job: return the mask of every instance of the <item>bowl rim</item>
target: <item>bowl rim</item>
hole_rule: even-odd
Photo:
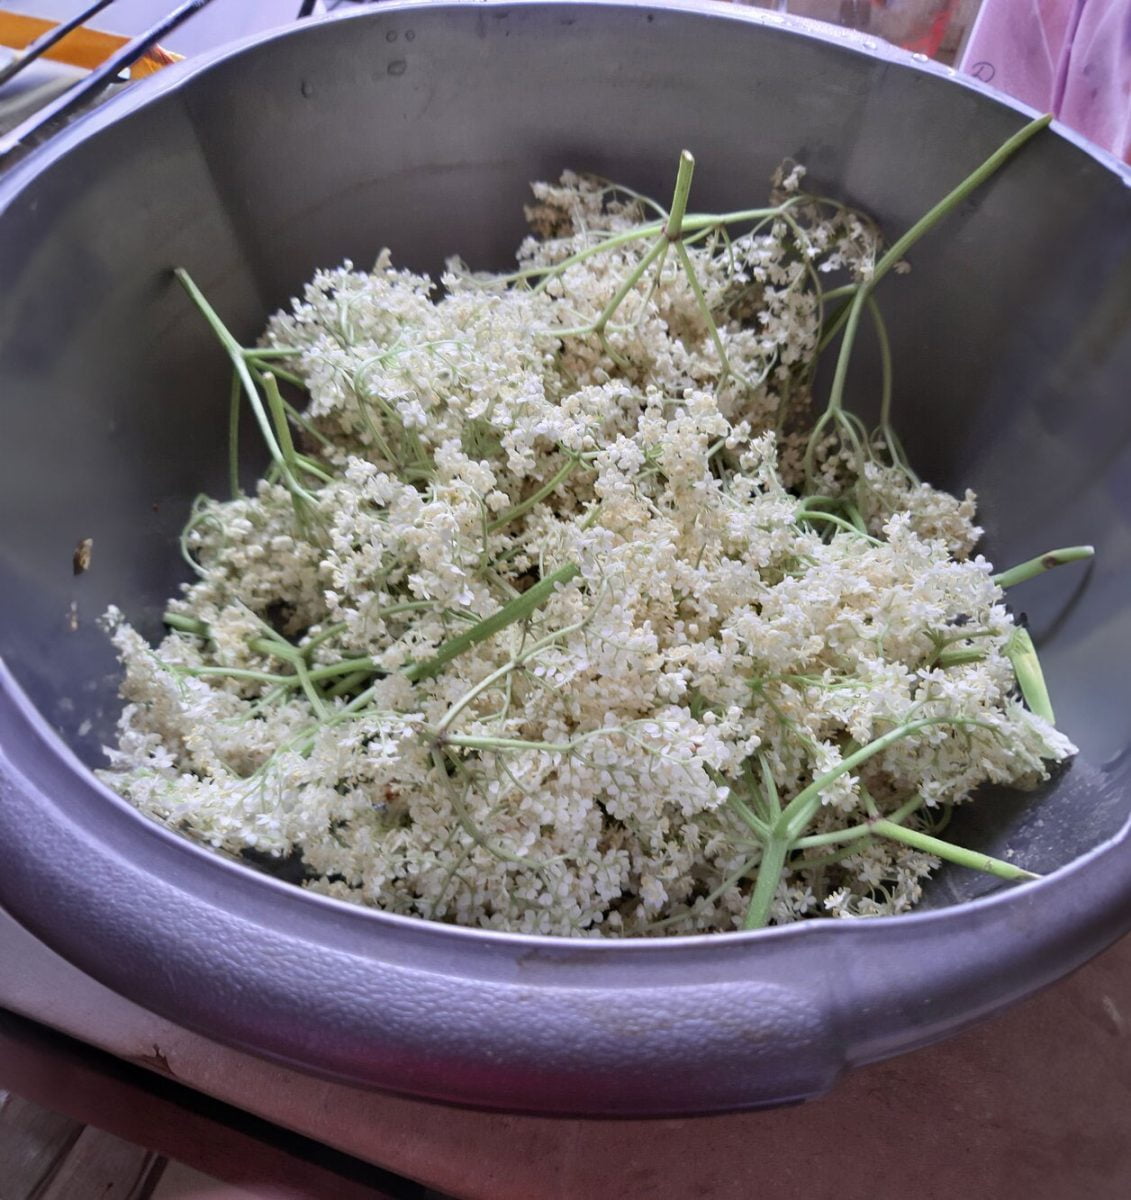
[[[654,952],[660,947],[726,945],[807,936],[805,930],[867,928],[874,937],[893,925],[927,927],[952,918],[955,911],[988,911],[1012,903],[1013,897],[1045,888],[1050,880],[1088,869],[1092,861],[1131,837],[1131,817],[1120,831],[1038,880],[1003,886],[985,895],[942,908],[855,920],[820,916],[760,930],[691,934],[657,938],[640,935],[580,937],[518,933],[456,925],[394,913],[316,893],[278,879],[203,846],[147,817],[95,777],[31,702],[0,658],[0,698],[17,711],[44,748],[68,768],[73,786],[111,806],[142,830],[212,871],[220,870],[243,884],[286,899],[282,902],[320,907],[339,918],[396,928],[423,929],[440,938],[536,949],[571,947],[588,956]],[[466,0],[393,0],[378,7],[337,12],[249,35],[177,64],[130,87],[79,118],[0,177],[0,216],[32,181],[49,170],[59,158],[108,127],[188,87],[220,65],[268,43],[304,36],[307,30],[338,22],[379,20],[400,12],[468,10]],[[984,96],[1027,118],[1036,110],[969,76],[874,38],[819,21],[711,0],[475,0],[474,9],[502,14],[524,9],[598,9],[685,14],[742,23],[790,33],[939,78]],[[1131,168],[1061,123],[1053,122],[1052,130],[1131,185]]]
[[[919,53],[907,51],[880,38],[813,18],[752,7],[729,0],[383,0],[379,13],[473,9],[502,15],[525,9],[603,9],[690,14],[723,19],[790,33],[937,78],[987,97],[1029,119],[1040,112],[1004,91]],[[249,34],[172,64],[140,80],[75,118],[63,129],[6,169],[0,161],[0,214],[27,182],[76,144],[123,117],[185,87],[191,79],[259,45],[300,35],[306,30],[340,22],[373,20],[373,9],[360,8],[326,13]],[[1055,118],[1050,129],[1131,185],[1131,165]]]
[[[553,1113],[670,1115],[734,1109],[814,1095],[829,1088],[841,1070],[937,1040],[1060,977],[1124,933],[1131,910],[1131,816],[1119,831],[1045,877],[940,909],[865,919],[815,918],[760,930],[658,937],[565,937],[486,930],[389,913],[307,891],[215,853],[147,817],[98,780],[53,728],[0,660],[0,840],[8,838],[9,868],[0,873],[0,900],[16,920],[71,962],[122,995],[207,1036],[314,1073],[449,1102]],[[386,21],[402,13],[493,12],[501,18],[532,10],[676,14],[773,29],[949,81],[1026,120],[1031,110],[956,72],[826,26],[707,0],[393,0],[381,5],[251,36],[160,73],[76,121],[0,179],[0,218],[30,184],[71,150],[246,52],[341,21]],[[1055,132],[1131,185],[1131,172],[1058,125]],[[1099,767],[1108,786],[1127,787],[1131,753]],[[52,842],[26,818],[47,822]]]

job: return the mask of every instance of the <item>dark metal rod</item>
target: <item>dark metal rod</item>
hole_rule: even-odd
[[[131,65],[148,51],[152,45],[208,4],[212,0],[188,0],[126,45],[94,71],[0,139],[0,157],[7,154],[48,124],[81,104],[108,84],[123,70]]]
[[[78,27],[86,22],[115,1],[113,0],[97,0],[80,13],[43,33],[22,51],[17,53],[17,57],[0,70],[0,87],[33,63],[49,49]]]

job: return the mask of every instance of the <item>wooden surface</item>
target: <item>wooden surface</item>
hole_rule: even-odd
[[[336,1180],[324,1180],[314,1185],[309,1178],[290,1176],[283,1192],[268,1182],[255,1182],[250,1190],[223,1182],[190,1167],[68,1116],[44,1108],[12,1093],[0,1091],[0,1200],[269,1200],[289,1200],[296,1195],[338,1197],[341,1193]],[[372,1200],[379,1200],[380,1192],[371,1192]]]
[[[0,1121],[0,1200],[283,1200],[446,1200],[411,1182],[219,1103],[170,1080],[167,1070],[130,1064],[27,1020],[0,1009],[0,1090]]]
[[[0,1090],[0,1198],[10,1200],[151,1200],[167,1161],[150,1150],[129,1143],[65,1115],[47,1110],[21,1097]]]

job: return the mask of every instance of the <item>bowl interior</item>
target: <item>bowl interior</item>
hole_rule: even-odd
[[[187,575],[176,541],[193,495],[225,488],[226,361],[169,274],[184,264],[239,336],[250,339],[319,266],[371,262],[384,245],[401,265],[435,272],[452,252],[479,267],[505,267],[521,237],[528,183],[571,167],[613,177],[647,193],[666,196],[682,146],[697,155],[693,209],[761,203],[774,167],[786,157],[807,164],[811,184],[870,211],[896,236],[1024,122],[1024,115],[969,84],[722,9],[599,4],[383,6],[348,20],[304,27],[138,89],[72,128],[10,175],[0,191],[0,394],[7,450],[0,478],[0,651],[26,693],[84,762],[97,766],[118,714],[116,661],[95,619],[112,602],[146,633],[156,636],[164,601]],[[1003,567],[1059,545],[1094,542],[1095,565],[1046,575],[1015,594],[1037,639],[1060,723],[1083,754],[1034,798],[999,797],[956,818],[955,837],[1047,871],[1113,834],[1127,817],[1131,798],[1110,783],[1110,767],[1131,744],[1131,407],[1125,401],[1131,370],[1131,189],[1126,176],[1056,133],[1047,133],[912,252],[912,272],[880,287],[896,358],[896,425],[921,476],[942,486],[979,492],[986,554]],[[866,338],[849,387],[864,410],[876,391],[877,365]],[[981,879],[943,873],[927,903],[952,904],[987,886]],[[80,539],[93,538],[91,569],[74,577],[71,552]]]

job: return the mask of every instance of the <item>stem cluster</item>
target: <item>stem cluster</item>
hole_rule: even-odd
[[[911,475],[892,425],[891,356],[887,333],[875,296],[876,287],[918,242],[1049,122],[1044,116],[1028,124],[891,245],[869,272],[847,285],[824,291],[811,271],[822,320],[818,346],[828,348],[840,337],[826,405],[811,429],[804,454],[806,484],[794,520],[826,537],[848,536],[879,545],[850,496],[821,494],[818,469],[831,441],[847,453],[859,472],[879,446]],[[741,780],[728,780],[730,809],[754,840],[742,867],[708,897],[753,877],[744,923],[748,930],[767,925],[787,870],[820,870],[880,838],[1010,881],[1037,878],[1031,873],[910,826],[925,802],[914,796],[883,813],[859,780],[868,819],[836,830],[815,828],[828,788],[898,743],[934,726],[957,728],[981,724],[967,717],[912,715],[859,748],[846,742],[840,762],[785,799],[765,758],[756,755]],[[577,328],[546,330],[558,338],[595,336],[612,362],[628,367],[609,335],[631,325],[617,325],[630,298],[647,289],[645,308],[672,259],[684,278],[718,360],[717,388],[734,381],[740,389],[757,389],[775,364],[771,355],[755,377],[739,371],[728,350],[726,322],[710,301],[688,246],[705,239],[723,255],[734,255],[733,228],[779,222],[798,233],[794,212],[800,203],[833,203],[797,196],[768,207],[721,214],[687,212],[695,158],[684,150],[669,211],[603,238],[550,266],[516,272],[507,281],[540,290],[595,255],[636,245],[638,254],[595,317]],[[587,737],[609,732],[631,737],[629,730],[598,730],[563,743],[459,731],[460,720],[488,693],[502,690],[508,710],[515,678],[540,654],[578,630],[580,623],[527,638],[534,615],[581,574],[578,564],[566,561],[485,616],[465,613],[467,627],[400,671],[411,685],[434,679],[465,653],[511,628],[523,631],[516,650],[450,704],[444,716],[421,732],[437,773],[451,788],[453,811],[474,844],[503,860],[540,871],[544,865],[511,853],[476,824],[464,803],[469,755],[535,751],[565,755],[576,753]],[[334,478],[322,461],[298,450],[292,427],[318,434],[280,391],[279,382],[303,383],[282,364],[293,354],[285,349],[248,349],[239,344],[185,270],[174,273],[215,333],[232,364],[230,442],[232,490],[238,495],[238,428],[241,403],[248,402],[272,461],[272,472],[289,491],[300,531],[310,533],[319,519],[319,489]],[[309,751],[319,731],[373,711],[376,683],[385,673],[373,656],[348,654],[328,663],[314,652],[345,630],[336,625],[296,645],[262,621],[262,631],[248,642],[249,650],[279,666],[266,669],[202,666],[177,668],[196,676],[228,678],[266,688],[266,700],[303,694],[314,720],[286,749]],[[879,341],[882,381],[879,428],[871,434],[845,406],[849,365],[861,324],[870,319]],[[428,450],[378,396],[370,431],[380,452],[407,472],[427,472]],[[484,569],[489,571],[488,538],[520,522],[586,465],[585,454],[564,451],[560,467],[524,498],[490,520],[484,517]],[[1051,723],[1054,716],[1032,638],[1019,627],[1005,647],[1026,705]],[[961,628],[935,637],[933,667],[955,668],[981,660],[984,631]],[[1086,559],[1092,548],[1079,546],[1051,551],[994,577],[1001,588],[1017,585],[1056,565]],[[207,640],[213,635],[205,622],[170,612],[165,621],[175,633]],[[375,614],[437,613],[431,601],[405,600]],[[582,523],[587,528],[600,514],[595,506]],[[711,449],[722,463],[724,442]]]

